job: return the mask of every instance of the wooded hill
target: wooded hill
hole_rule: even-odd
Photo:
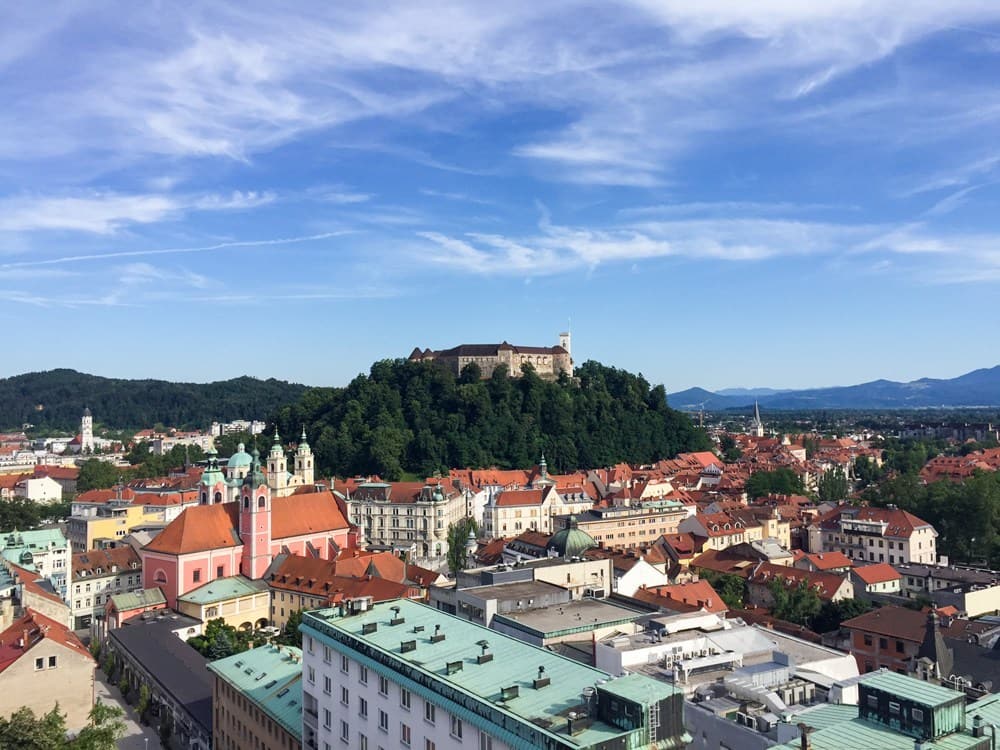
[[[284,405],[298,400],[306,390],[305,386],[272,379],[262,380],[246,377],[203,384],[145,380],[112,379],[82,373],[69,369],[57,369],[0,379],[0,429],[15,429],[28,422],[44,430],[78,431],[84,407],[90,407],[96,424],[115,429],[151,427],[157,423],[169,426],[206,428],[210,422],[240,419],[265,418]]]
[[[544,380],[528,367],[521,378],[508,378],[506,368],[498,368],[488,380],[480,380],[478,367],[470,364],[457,379],[448,369],[432,362],[386,360],[375,363],[368,374],[358,376],[344,389],[309,389],[298,403],[279,409],[276,422],[285,437],[297,436],[305,424],[320,472],[342,476],[377,474],[386,479],[398,479],[406,473],[421,478],[456,467],[529,467],[536,464],[543,450],[552,472],[611,465],[619,461],[650,462],[684,451],[710,449],[710,439],[684,415],[668,407],[664,386],[651,386],[643,377],[590,361],[577,368],[574,379]]]

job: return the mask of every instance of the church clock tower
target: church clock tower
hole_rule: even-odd
[[[261,469],[259,453],[255,447],[252,456],[251,468],[242,482],[240,504],[240,535],[243,545],[243,549],[240,570],[241,574],[251,579],[260,579],[271,562],[272,521],[271,516],[271,491]]]

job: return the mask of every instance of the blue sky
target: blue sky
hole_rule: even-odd
[[[594,359],[639,372],[675,391],[692,385],[806,387],[888,378],[947,377],[1000,362],[995,352],[1000,313],[1000,4],[993,2],[757,2],[639,0],[631,3],[377,3],[295,3],[291,12],[263,3],[218,1],[198,10],[132,4],[9,4],[0,11],[0,319],[6,346],[0,375],[61,366],[112,376],[207,381],[246,373],[322,385],[341,385],[376,359],[467,342],[552,343],[571,320],[575,360]]]

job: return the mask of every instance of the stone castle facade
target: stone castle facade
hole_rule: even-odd
[[[483,378],[489,378],[498,366],[505,364],[511,377],[521,377],[523,364],[530,364],[541,377],[557,378],[560,372],[564,372],[569,376],[573,376],[573,362],[571,356],[571,338],[569,332],[559,334],[559,343],[551,347],[529,347],[512,345],[505,341],[499,344],[464,344],[446,350],[414,349],[409,358],[412,361],[435,361],[447,366],[458,376],[466,365],[474,363],[480,368]]]

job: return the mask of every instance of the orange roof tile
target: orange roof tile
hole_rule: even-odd
[[[900,573],[888,563],[877,563],[874,564],[855,568],[853,572],[859,578],[867,585],[881,583],[901,579]]]
[[[41,641],[47,639],[70,649],[91,660],[92,656],[76,635],[63,624],[44,615],[28,607],[25,613],[0,634],[0,672],[3,671]]]

